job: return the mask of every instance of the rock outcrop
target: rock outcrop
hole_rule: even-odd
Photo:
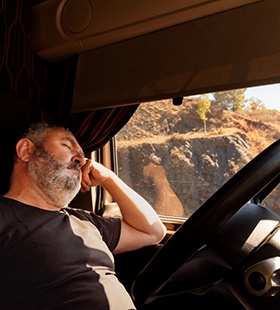
[[[238,136],[223,136],[212,138],[205,138],[186,140],[182,139],[169,141],[165,143],[143,143],[135,145],[130,145],[118,147],[118,154],[119,174],[122,179],[134,188],[141,194],[145,196],[153,206],[159,206],[158,195],[162,196],[160,189],[159,178],[151,173],[147,179],[147,168],[156,170],[154,166],[158,167],[158,171],[164,168],[164,176],[161,175],[162,181],[161,185],[163,190],[167,192],[171,189],[177,196],[183,206],[185,215],[188,216],[194,211],[215,191],[241,167],[245,163],[249,160],[248,155],[250,148],[244,137]],[[166,210],[171,199],[166,199]],[[165,181],[165,176],[169,183],[169,186]],[[143,173],[143,166],[146,167]]]
[[[122,130],[118,136],[118,157],[119,175],[123,180],[134,188],[148,200],[162,214],[171,214],[172,203],[174,208],[174,215],[182,216],[182,206],[184,215],[188,216],[196,210],[217,190],[242,167],[256,155],[252,151],[252,144],[248,135],[248,130],[241,130],[238,121],[238,116],[232,117],[231,129],[219,134],[219,126],[227,126],[231,119],[225,118],[220,110],[216,120],[209,120],[209,125],[212,130],[216,126],[214,134],[210,132],[206,134],[201,132],[202,125],[201,121],[188,104],[182,107],[174,107],[171,112],[165,104],[159,103],[159,105],[149,104],[140,106],[137,117],[132,120],[129,125]],[[280,213],[279,188],[270,199],[270,204],[274,210]],[[251,128],[259,122],[250,123]]]

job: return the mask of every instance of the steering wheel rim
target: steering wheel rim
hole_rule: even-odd
[[[132,288],[132,296],[135,302],[142,304],[148,303],[158,296],[156,295],[168,280],[180,266],[192,256],[195,252],[212,238],[234,214],[256,195],[260,191],[280,175],[280,138],[248,163],[230,179],[217,191],[196,211],[189,218],[162,247],[140,273],[134,282]]]

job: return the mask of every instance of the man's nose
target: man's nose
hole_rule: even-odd
[[[86,160],[86,158],[79,152],[78,152],[73,156],[72,161],[73,162],[77,163],[81,168],[84,164],[85,166]]]

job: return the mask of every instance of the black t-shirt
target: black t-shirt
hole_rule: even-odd
[[[79,309],[84,310],[89,309],[102,310],[111,309],[126,310],[135,308],[128,294],[117,278],[114,271],[114,260],[111,252],[117,245],[120,234],[120,220],[116,218],[105,219],[87,211],[69,208],[65,208],[59,211],[49,211],[30,206],[17,201],[0,196],[0,309],[11,310]]]

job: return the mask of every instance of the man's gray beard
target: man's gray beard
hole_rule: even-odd
[[[68,205],[76,195],[80,189],[81,183],[81,179],[80,173],[78,173],[81,169],[77,163],[73,163],[63,164],[48,152],[44,148],[43,146],[38,146],[28,163],[28,170],[31,177],[33,178],[37,185],[47,197],[48,197],[54,202],[56,206],[60,207],[64,207]],[[76,169],[77,173],[70,176],[66,171],[70,169]]]

